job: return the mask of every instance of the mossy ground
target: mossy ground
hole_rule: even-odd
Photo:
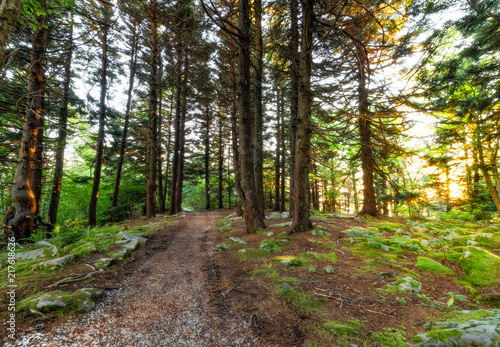
[[[305,330],[311,338],[311,346],[347,345],[354,344],[361,346],[408,346],[412,336],[423,330],[417,323],[417,315],[421,321],[430,321],[447,318],[442,314],[460,309],[476,309],[481,307],[476,298],[485,290],[479,286],[490,285],[489,290],[500,289],[495,274],[479,281],[479,274],[489,267],[496,266],[498,257],[494,250],[500,247],[495,237],[490,237],[484,233],[500,230],[500,226],[484,228],[480,225],[450,221],[414,221],[390,218],[344,219],[340,215],[320,214],[315,222],[315,233],[287,235],[283,227],[272,226],[272,237],[264,232],[251,238],[244,254],[231,249],[239,261],[254,263],[254,270],[249,272],[254,279],[265,278],[273,284],[275,298],[284,301],[290,309],[313,317],[314,324],[309,324]],[[397,280],[409,276],[422,283],[422,293],[406,293],[397,289]],[[481,254],[473,250],[469,262],[463,259],[466,251],[480,246],[485,249]],[[237,235],[243,231],[243,222],[233,222],[232,234]],[[388,320],[392,322],[369,327],[363,322],[368,313],[371,323]],[[319,271],[329,265],[336,270],[332,275]],[[414,318],[407,315],[409,310],[417,313]],[[379,303],[371,307],[365,301]],[[476,246],[471,247],[471,240],[477,242]],[[353,307],[364,307],[359,312]],[[341,326],[348,327],[341,333]],[[291,287],[282,293],[285,286]],[[352,336],[348,331],[357,331]],[[362,322],[358,326],[351,322]]]

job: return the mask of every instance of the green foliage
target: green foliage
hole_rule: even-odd
[[[317,300],[311,294],[293,289],[290,289],[282,293],[283,299],[300,312],[307,314],[318,312],[321,305],[321,303]]]
[[[454,271],[436,261],[429,258],[423,257],[419,257],[415,265],[418,269],[428,272],[442,274],[446,274],[453,275]]]
[[[384,328],[384,332],[372,332],[371,337],[379,343],[381,347],[406,347],[410,345],[408,341],[406,340],[405,335],[403,330],[397,329]]]
[[[467,247],[463,257],[459,262],[466,275],[461,277],[461,279],[470,283],[475,286],[487,287],[500,285],[500,257],[497,256],[487,251],[473,247]]]

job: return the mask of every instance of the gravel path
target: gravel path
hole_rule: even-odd
[[[132,276],[124,280],[124,287],[108,294],[104,301],[92,312],[77,319],[73,319],[49,332],[29,334],[18,340],[16,346],[252,346],[258,344],[251,331],[249,323],[215,302],[212,298],[211,280],[213,263],[210,252],[214,245],[209,240],[209,234],[218,218],[216,214],[205,212],[187,213],[186,218],[176,226],[160,234],[147,245],[150,256],[139,266]]]

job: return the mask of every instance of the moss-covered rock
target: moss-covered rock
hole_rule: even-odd
[[[452,346],[457,347],[480,346],[486,347],[491,346],[498,346],[500,339],[500,310],[480,310],[476,311],[462,311],[450,320],[435,322],[428,332],[414,336],[412,341],[417,342],[411,347],[437,346]]]
[[[95,306],[95,301],[103,294],[102,290],[95,288],[83,288],[76,291],[71,294],[65,291],[57,290],[46,293],[38,293],[26,299],[21,303],[20,307],[24,307],[40,311],[45,313],[61,311],[90,312]]]
[[[418,257],[417,261],[415,266],[419,269],[428,272],[440,274],[448,274],[453,275],[454,271],[438,262],[432,259],[425,257]]]
[[[475,286],[486,287],[500,285],[500,257],[497,256],[487,251],[474,247],[467,247],[459,263],[463,270],[465,271],[466,275],[461,277],[461,279],[466,281]]]

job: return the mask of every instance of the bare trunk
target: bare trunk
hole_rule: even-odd
[[[210,154],[209,150],[210,148],[210,116],[208,104],[207,104],[205,112],[205,118],[206,130],[204,139],[205,153],[204,163],[205,181],[205,193],[206,203],[205,208],[210,211],[211,207],[210,180],[209,166]]]
[[[118,203],[119,193],[125,153],[127,142],[128,131],[130,115],[132,96],[134,85],[137,60],[137,46],[138,44],[136,30],[136,25],[133,26],[131,49],[131,54],[129,66],[130,67],[129,84],[127,94],[127,98],[124,123],[120,148],[119,158],[116,171],[116,177],[111,210],[110,215],[110,222],[116,222],[116,211]]]
[[[299,103],[298,99],[299,81],[299,52],[298,48],[299,42],[298,7],[298,0],[291,0],[291,29],[290,52],[290,70],[291,96],[290,119],[290,200],[290,204],[289,208],[290,212],[290,217],[293,217],[295,201],[295,163],[296,143],[298,120],[298,113]]]
[[[280,211],[282,212],[286,211],[286,206],[285,183],[285,169],[286,157],[285,134],[285,129],[284,116],[285,112],[284,101],[284,97],[283,93],[280,94],[281,102],[280,101],[281,109],[281,121],[280,125],[281,129],[280,128],[281,134],[280,138],[281,144],[281,158],[280,162],[281,166],[281,185],[280,192],[281,190],[280,205]]]
[[[281,109],[280,105],[279,86],[277,89],[277,113],[276,136],[276,143],[275,166],[275,181],[274,200],[274,204],[273,211],[280,211],[280,179],[281,175],[280,170],[281,165],[280,164],[280,150],[281,140],[280,113]]]
[[[224,161],[223,154],[224,156],[223,149],[224,149],[223,144],[223,133],[222,120],[222,116],[219,116],[219,127],[218,152],[218,206],[219,210],[224,208],[223,199],[223,175]]]
[[[259,204],[255,191],[254,164],[254,145],[252,139],[254,120],[250,105],[250,35],[249,3],[248,0],[240,0],[239,3],[239,132],[240,160],[242,180],[242,185],[245,199],[244,212],[247,233],[254,233],[259,230],[265,228],[264,221],[264,213],[263,206]]]
[[[179,160],[179,165],[177,175],[178,175],[177,180],[176,205],[176,212],[181,212],[182,210],[183,185],[184,179],[184,173],[185,151],[185,140],[186,142],[185,133],[186,126],[187,106],[187,79],[188,59],[188,55],[186,51],[186,55],[184,61],[184,71],[183,76],[184,76],[182,88],[182,103],[181,114],[180,137]]]
[[[358,91],[359,113],[358,125],[360,137],[361,155],[363,178],[363,206],[358,215],[369,215],[376,216],[379,214],[377,208],[374,184],[374,168],[373,151],[371,141],[371,121],[368,108],[368,92],[366,87],[367,83],[366,69],[368,64],[365,51],[359,43],[356,43],[356,51],[358,58]]]
[[[4,66],[6,54],[6,48],[11,39],[12,35],[15,30],[17,23],[19,17],[23,10],[24,0],[3,0],[0,5],[0,68]]]
[[[314,0],[305,0],[303,3],[303,19],[300,60],[299,104],[297,124],[297,133],[295,147],[295,159],[294,192],[295,196],[293,216],[294,220],[292,225],[288,231],[289,234],[293,233],[306,231],[312,228],[309,209],[310,204],[309,185],[310,147],[311,130],[311,108],[312,104],[311,81],[312,53],[313,46],[312,44],[313,22],[314,18],[313,7]]]
[[[55,164],[51,197],[49,205],[49,221],[51,225],[55,225],[57,220],[57,215],[60,197],[63,173],[64,161],[64,155],[67,137],[67,128],[68,108],[70,87],[71,75],[71,66],[73,50],[73,27],[70,23],[69,27],[70,31],[68,43],[69,45],[66,55],[64,79],[63,84],[63,93],[60,108],[58,126],[58,132],[57,147],[55,155]]]
[[[15,214],[8,224],[12,229],[17,240],[29,237],[32,233],[35,226],[35,217],[37,216],[40,204],[42,171],[43,143],[43,120],[45,109],[45,90],[46,86],[45,71],[45,57],[48,40],[48,15],[37,16],[39,27],[33,34],[33,38],[26,105],[26,111],[17,168],[14,177],[11,195],[12,199],[15,204]],[[45,8],[45,2],[41,1],[40,5]]]
[[[254,88],[253,92],[254,102],[254,110],[255,116],[254,120],[255,124],[254,129],[254,164],[255,190],[257,197],[258,205],[264,206],[263,170],[263,122],[262,99],[262,86],[263,64],[263,52],[262,29],[262,0],[254,0],[253,3],[254,7],[255,23],[254,43],[255,49],[254,74]]]
[[[149,8],[150,24],[150,65],[149,88],[148,130],[147,141],[146,168],[146,217],[151,218],[155,216],[157,179],[157,168],[158,148],[157,144],[158,136],[157,132],[158,126],[158,84],[157,80],[158,52],[157,21],[157,13],[158,9],[156,0],[151,0]]]
[[[158,53],[158,61],[159,71],[157,79],[158,79],[158,126],[157,133],[158,137],[157,141],[158,145],[157,165],[158,177],[158,199],[159,213],[163,214],[165,211],[165,206],[164,195],[162,165],[163,167],[162,156],[162,137],[163,107],[163,90],[160,84],[161,77],[163,73],[162,67],[162,63],[161,50]]]
[[[101,77],[100,82],[100,95],[99,118],[99,125],[97,142],[96,147],[96,157],[94,170],[93,185],[89,205],[89,220],[88,222],[90,226],[95,226],[97,222],[96,218],[97,204],[99,193],[104,146],[104,131],[106,112],[107,75],[108,65],[108,39],[110,12],[110,4],[108,4],[103,8],[104,12],[104,27],[102,31],[102,52],[100,73]]]
[[[240,168],[239,161],[239,156],[238,135],[239,131],[238,126],[238,118],[239,118],[237,110],[237,88],[236,73],[233,61],[231,63],[232,70],[231,79],[231,132],[232,144],[233,158],[234,180],[234,189],[236,197],[236,215],[240,217],[243,216],[243,202],[244,198],[241,186]]]

